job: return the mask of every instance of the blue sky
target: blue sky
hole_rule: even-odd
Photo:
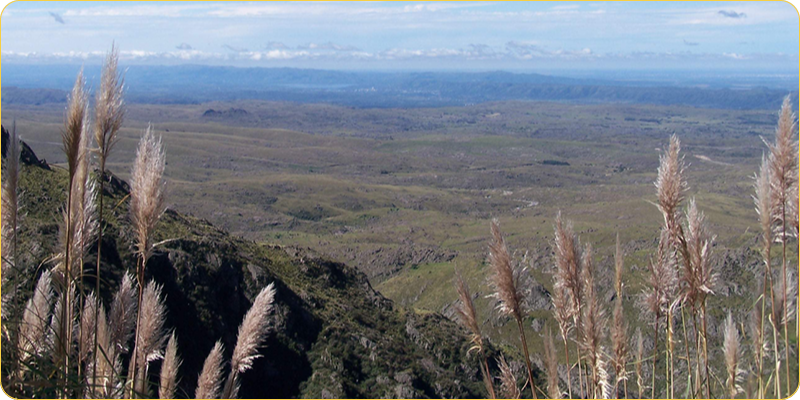
[[[783,2],[556,2],[289,2],[58,2],[19,1],[9,4],[2,13],[1,36],[2,61],[36,63],[97,63],[113,41],[119,45],[124,62],[131,64],[200,64],[273,67],[283,66],[328,69],[530,69],[614,69],[641,68],[786,70],[796,72],[798,64],[798,13],[791,4]]]

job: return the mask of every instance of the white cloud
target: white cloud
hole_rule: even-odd
[[[239,62],[261,62],[299,60],[340,60],[363,61],[427,60],[444,59],[466,62],[480,60],[520,61],[533,60],[604,60],[608,61],[619,60],[665,60],[693,62],[702,62],[732,60],[754,62],[775,61],[796,62],[797,55],[775,54],[695,53],[687,51],[673,52],[656,52],[598,53],[587,47],[575,50],[569,49],[549,49],[536,43],[516,42],[507,42],[504,48],[497,48],[482,44],[472,44],[464,48],[439,48],[419,49],[393,48],[378,52],[325,50],[321,51],[302,49],[271,49],[264,51],[250,51],[243,49],[237,52],[210,52],[192,49],[157,52],[142,50],[129,50],[120,52],[120,57],[123,62],[148,62],[153,63],[183,61],[204,63],[220,61]],[[3,51],[2,55],[6,61],[56,62],[100,62],[106,55],[106,51],[75,51],[50,53]]]
[[[580,7],[580,5],[575,4],[573,5],[562,5],[556,6],[549,8],[552,10],[572,10],[579,9]]]
[[[668,24],[679,25],[752,25],[769,24],[784,21],[797,20],[797,13],[795,9],[786,5],[786,3],[763,3],[744,2],[736,4],[735,11],[718,7],[709,7],[697,9],[676,9],[660,10],[655,13],[666,17]]]
[[[208,9],[210,5],[170,5],[148,4],[146,5],[138,5],[107,7],[93,7],[78,9],[72,9],[64,12],[62,16],[77,17],[176,17],[183,17],[195,11]]]
[[[207,12],[209,16],[226,17],[286,16],[291,15],[299,17],[306,17],[312,15],[322,15],[326,16],[333,15],[348,15],[352,16],[365,15],[394,15],[406,13],[431,12],[437,12],[447,10],[481,7],[492,3],[422,3],[397,6],[392,3],[385,3],[378,7],[365,7],[360,4],[356,5],[352,3],[281,3],[259,4],[248,3],[242,4],[233,3],[217,4],[214,9]]]
[[[346,51],[355,51],[359,50],[357,47],[348,45],[342,45],[334,43],[329,41],[325,43],[310,43],[303,45],[298,46],[297,49],[312,50],[323,50]]]
[[[723,56],[738,60],[746,60],[750,58],[750,57],[741,54],[733,53],[723,53]]]

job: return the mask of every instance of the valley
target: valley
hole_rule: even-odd
[[[765,148],[760,137],[773,134],[777,116],[774,110],[735,111],[675,106],[613,104],[587,105],[535,102],[489,103],[466,107],[403,109],[361,109],[334,105],[240,101],[179,105],[130,104],[112,170],[126,178],[136,141],[149,122],[164,139],[168,156],[169,207],[202,218],[241,237],[269,244],[296,247],[358,267],[377,290],[403,307],[421,312],[441,312],[452,317],[454,267],[458,267],[480,293],[486,294],[486,260],[490,219],[498,218],[511,248],[520,258],[525,254],[543,295],[551,286],[553,225],[557,212],[574,221],[582,240],[593,244],[603,287],[610,287],[615,233],[619,233],[626,255],[626,285],[632,298],[641,291],[646,265],[654,250],[661,218],[655,204],[654,185],[659,152],[674,132],[682,138],[690,194],[707,215],[718,244],[714,250],[731,278],[723,292],[742,293],[751,272],[724,260],[744,260],[747,265],[756,264],[757,219],[751,201],[753,177]],[[63,109],[58,103],[35,106],[11,105],[2,109],[4,126],[16,119],[19,134],[51,163],[63,163],[58,137]],[[534,314],[549,319],[549,302],[540,300]],[[503,322],[490,323],[498,339],[507,335]],[[484,301],[477,302],[488,322],[492,318]],[[207,110],[242,110],[234,113],[211,113]],[[530,323],[540,329],[543,321]],[[636,309],[626,310],[634,318]]]

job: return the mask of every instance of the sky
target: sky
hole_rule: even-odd
[[[0,52],[4,63],[98,63],[114,42],[120,50],[123,64],[194,64],[363,70],[440,70],[631,69],[711,69],[798,72],[798,11],[788,2],[480,2],[65,2],[15,1],[3,10],[0,25]]]

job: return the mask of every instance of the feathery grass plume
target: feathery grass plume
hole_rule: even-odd
[[[600,370],[604,366],[602,342],[604,340],[606,321],[604,310],[600,306],[596,293],[594,273],[594,268],[592,260],[592,250],[591,245],[587,245],[583,253],[583,256],[581,261],[585,288],[585,306],[583,312],[583,340],[582,345],[587,354],[587,358],[592,370],[592,379],[591,392],[592,398],[597,398],[598,393],[603,394]]]
[[[636,360],[635,365],[635,371],[637,383],[638,395],[639,398],[643,398],[644,394],[645,387],[643,371],[643,365],[644,361],[643,357],[644,349],[644,345],[643,336],[640,329],[638,327],[636,330],[636,344],[637,342],[635,357]]]
[[[476,350],[480,352],[483,350],[483,340],[480,328],[478,322],[475,308],[468,285],[464,280],[460,273],[456,270],[456,289],[459,297],[460,303],[456,305],[456,311],[460,322],[471,332],[470,341],[473,345],[470,349],[470,351]]]
[[[219,398],[223,377],[223,346],[221,342],[217,341],[205,361],[200,375],[198,379],[198,385],[195,394],[195,399],[215,399]]]
[[[80,318],[80,327],[78,339],[78,362],[85,362],[88,360],[89,356],[94,350],[93,344],[95,339],[96,318],[98,301],[93,291],[86,296]]]
[[[574,233],[572,222],[563,220],[560,211],[556,217],[555,240],[555,255],[557,271],[555,276],[569,291],[576,316],[581,308],[581,302],[583,298],[584,282],[582,276],[580,261],[582,257],[579,237]]]
[[[85,81],[82,68],[78,74],[74,85],[69,97],[66,113],[65,127],[62,133],[62,138],[63,150],[67,159],[69,177],[74,176],[79,162],[80,149],[82,140],[81,134],[84,130],[87,121],[88,99],[88,95],[85,90]]]
[[[110,352],[115,355],[121,355],[128,352],[128,344],[133,334],[137,317],[137,306],[136,289],[134,280],[130,273],[126,272],[123,277],[121,284],[114,296],[108,316],[109,332],[109,341],[111,345]]]
[[[763,155],[759,171],[754,178],[754,184],[755,194],[753,198],[760,225],[762,232],[762,242],[765,247],[772,244],[772,226],[774,221],[775,209],[775,204],[773,200],[772,187],[770,179],[770,157]]]
[[[680,154],[680,141],[676,135],[672,135],[670,139],[670,144],[668,150],[664,153],[660,155],[660,164],[658,168],[658,175],[655,184],[657,190],[658,206],[664,218],[664,226],[668,229],[672,243],[679,237],[680,221],[681,217],[679,209],[687,189],[687,185],[683,178],[684,172],[684,161]]]
[[[174,330],[169,338],[161,368],[159,391],[159,399],[174,399],[177,385],[177,374],[182,362],[177,353],[178,344]]]
[[[149,125],[139,143],[131,175],[131,190],[130,213],[136,240],[136,251],[144,265],[152,252],[152,234],[156,224],[165,209],[165,184],[163,177],[165,166],[165,154],[160,136],[157,138]],[[143,269],[143,264],[139,267]]]
[[[554,317],[558,323],[559,331],[563,341],[567,368],[567,384],[569,397],[572,398],[571,383],[571,366],[569,360],[569,351],[567,342],[569,334],[572,328],[571,321],[573,313],[571,309],[572,305],[567,290],[558,279],[555,279],[551,300],[553,304],[553,309]]]
[[[461,303],[456,306],[456,310],[460,322],[471,332],[470,341],[473,345],[468,351],[468,353],[474,350],[480,354],[481,360],[480,368],[483,376],[483,380],[488,393],[491,398],[496,398],[494,387],[492,382],[484,349],[484,340],[481,333],[480,326],[478,322],[477,315],[473,300],[468,285],[461,275],[456,269],[456,289]]]
[[[224,388],[222,398],[236,398],[240,386],[239,375],[252,368],[253,361],[262,356],[258,354],[258,348],[264,343],[270,322],[268,316],[272,309],[276,291],[273,282],[261,290],[239,328],[236,344],[231,361],[231,371]]]
[[[521,317],[523,312],[522,305],[523,296],[518,287],[520,284],[519,278],[520,272],[513,267],[511,257],[506,245],[499,227],[499,223],[496,219],[491,222],[492,241],[489,246],[490,251],[489,256],[489,260],[492,270],[490,281],[494,291],[493,296],[500,300],[498,308],[500,312],[514,318]]]
[[[728,374],[726,383],[731,400],[739,393],[743,391],[739,384],[743,372],[740,367],[740,338],[739,333],[733,319],[730,310],[724,325],[724,339],[723,350],[725,357],[725,363]]]
[[[567,309],[571,314],[576,335],[580,337],[582,330],[582,306],[584,286],[581,269],[580,261],[582,257],[579,237],[574,232],[571,221],[563,221],[560,211],[556,217],[556,221],[554,237],[555,237],[556,284],[566,288],[572,305]],[[583,383],[581,346],[577,345],[578,358],[577,363],[579,371],[579,392],[578,397],[582,397]],[[581,339],[577,338],[576,342]]]
[[[495,218],[491,223],[492,241],[489,246],[490,251],[489,258],[492,271],[490,282],[494,289],[494,296],[500,300],[499,308],[501,313],[511,316],[516,320],[518,327],[527,369],[529,381],[533,398],[537,398],[536,387],[533,377],[528,348],[522,321],[524,312],[523,307],[523,298],[520,277],[522,270],[512,267],[512,260],[499,227],[499,223]]]
[[[106,161],[118,139],[117,134],[121,127],[125,113],[123,96],[124,80],[118,71],[119,50],[112,44],[112,48],[106,56],[102,72],[100,89],[96,94],[95,107],[94,134],[101,165],[105,166]]]
[[[134,388],[135,392],[142,395],[147,395],[146,379],[149,362],[163,358],[162,349],[167,339],[163,326],[166,314],[166,308],[161,295],[162,287],[151,280],[144,289],[140,311],[141,315],[140,323],[136,331],[136,345],[134,349],[135,367],[136,378]]]
[[[792,111],[792,107],[789,96],[785,96],[782,106],[774,144],[767,144],[770,150],[770,178],[772,199],[774,206],[774,219],[777,223],[776,228],[777,232],[776,239],[782,243],[782,278],[785,283],[787,279],[786,252],[786,245],[792,223],[788,222],[787,218],[791,213],[793,206],[789,206],[789,202],[793,200],[794,194],[789,193],[797,191],[798,173],[798,145],[796,140],[797,122],[796,116]],[[785,351],[786,360],[789,361],[788,327],[783,323]],[[786,377],[787,393],[791,391],[789,366],[787,361],[786,366]],[[786,294],[784,290],[782,302],[787,303]],[[785,315],[779,318],[786,319]]]
[[[793,112],[790,97],[786,96],[783,102],[776,131],[774,143],[766,143],[770,151],[770,168],[771,182],[773,189],[773,201],[777,208],[775,217],[779,222],[784,220],[785,216],[783,208],[787,205],[790,194],[790,190],[797,182],[798,167],[797,152],[798,145],[795,139],[797,128],[797,117]]]
[[[501,382],[500,391],[501,397],[505,399],[521,399],[521,391],[517,385],[517,381],[511,368],[508,364],[504,356],[501,355],[497,360],[500,373],[499,377]]]
[[[94,355],[90,366],[87,370],[87,379],[91,382],[92,394],[93,398],[110,398],[122,394],[118,376],[121,370],[122,364],[121,355],[127,353],[129,341],[133,335],[133,331],[137,316],[137,309],[136,290],[130,273],[125,272],[122,282],[114,296],[108,316],[102,304],[94,311],[97,318],[96,330],[94,336]]]
[[[598,360],[597,366],[598,372],[598,390],[601,395],[602,399],[611,399],[613,387],[610,383],[610,378],[607,367],[607,363],[604,357],[601,356]]]
[[[15,121],[9,134],[9,143],[7,147],[6,159],[3,163],[2,192],[2,268],[0,272],[2,276],[3,288],[6,289],[5,284],[8,280],[10,268],[16,264],[19,201],[20,147],[20,142],[16,132],[16,124]],[[8,296],[3,295],[3,304]],[[3,306],[3,312],[7,308]]]
[[[46,337],[50,314],[51,310],[53,306],[54,294],[52,290],[52,281],[50,271],[44,270],[40,276],[33,294],[26,304],[19,329],[18,352],[18,357],[23,367],[19,372],[21,374],[23,369],[28,369],[24,366],[32,357],[40,355],[45,349]]]
[[[554,345],[551,331],[548,328],[545,338],[544,348],[545,352],[545,359],[547,379],[547,390],[548,398],[553,399],[560,399],[562,395],[559,385],[558,366],[557,353]]]
[[[627,399],[627,377],[626,366],[628,358],[628,342],[627,331],[628,327],[625,319],[622,299],[623,293],[622,275],[624,264],[624,258],[619,239],[619,233],[616,237],[615,268],[615,289],[616,293],[615,304],[612,316],[613,321],[611,337],[614,356],[612,361],[615,373],[614,396],[618,398],[619,386],[620,382],[623,382],[625,387],[624,394]]]
[[[691,199],[686,213],[687,229],[685,229],[687,245],[691,259],[691,263],[695,273],[695,281],[700,292],[700,296],[701,302],[708,294],[714,294],[713,290],[716,284],[717,275],[713,269],[713,264],[710,260],[711,256],[711,250],[716,236],[711,235],[708,229],[704,213],[698,210],[695,199]]]

